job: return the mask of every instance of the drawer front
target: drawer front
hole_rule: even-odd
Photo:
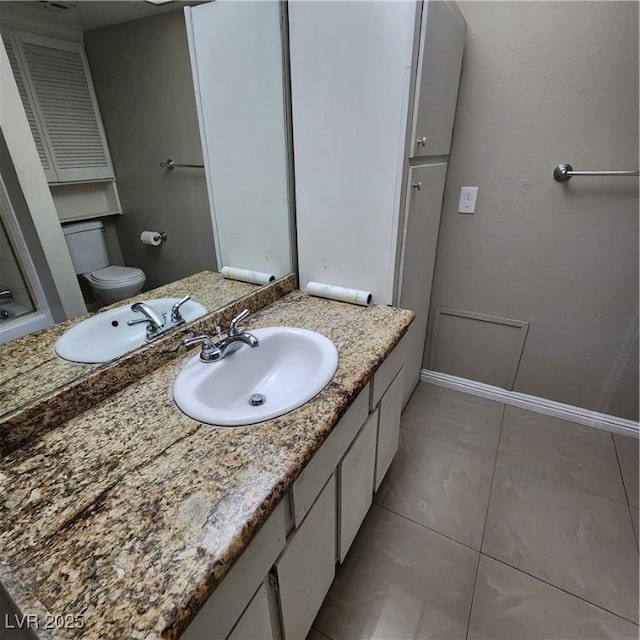
[[[376,454],[376,446],[378,423],[378,409],[367,420],[361,431],[340,464],[339,471],[339,537],[338,560],[342,563],[369,509],[372,502]]]
[[[336,544],[336,480],[333,474],[300,527],[292,534],[283,553],[276,565],[279,586],[282,632],[284,640],[302,640],[306,637],[334,578],[335,572]]]
[[[292,501],[294,525],[298,527],[329,477],[334,473],[337,466],[367,418],[368,413],[369,383],[355,400],[295,482],[292,489]]]
[[[370,406],[370,410],[373,410],[378,404],[391,383],[397,375],[405,362],[406,338],[406,334],[383,362],[375,373],[373,379]]]
[[[377,491],[393,459],[398,448],[404,377],[404,369],[400,370],[382,398],[380,405],[380,412],[378,428],[378,437],[375,480],[375,490]]]

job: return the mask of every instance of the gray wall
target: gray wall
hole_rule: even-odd
[[[146,289],[175,280],[203,269],[216,269],[216,262],[211,220],[204,171],[197,169],[178,169],[167,173],[158,163],[170,157],[179,162],[199,164],[203,162],[183,11],[166,14],[91,31],[84,34],[85,44],[114,166],[124,215],[116,219],[116,229],[125,264],[142,268],[147,275]],[[168,232],[168,241],[159,247],[148,247],[139,241],[140,232],[147,229]]]
[[[424,362],[425,367],[496,384],[522,392],[631,419],[638,418],[638,181],[634,178],[573,178],[566,186],[555,182],[550,174],[558,162],[571,162],[576,169],[638,168],[638,3],[628,2],[473,2],[459,4],[468,23],[467,44],[445,197]],[[438,306],[530,323],[523,349],[512,325],[440,313],[437,335],[433,331]],[[456,214],[460,189],[464,185],[480,187],[476,215]],[[456,346],[465,343],[464,355]]]

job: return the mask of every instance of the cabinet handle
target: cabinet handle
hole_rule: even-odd
[[[411,187],[415,190],[420,191],[422,187],[422,182],[414,182],[416,183],[412,183]]]
[[[426,137],[424,136],[420,137],[418,137],[416,142],[418,146],[425,146],[426,144]]]

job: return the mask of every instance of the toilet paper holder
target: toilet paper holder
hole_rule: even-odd
[[[140,237],[141,242],[147,245],[154,246],[159,246],[167,240],[168,236],[166,232],[162,231],[154,231],[149,230],[141,232]]]

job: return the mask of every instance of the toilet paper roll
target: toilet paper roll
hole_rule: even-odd
[[[363,306],[367,306],[371,304],[372,298],[372,294],[367,291],[346,288],[328,284],[310,281],[306,287],[306,292],[312,295],[338,301],[351,303]]]
[[[266,284],[275,280],[275,275],[258,271],[249,270],[233,267],[223,266],[220,273],[226,278],[245,282],[255,284]]]
[[[154,246],[159,246],[162,242],[162,233],[155,231],[143,231],[140,236],[141,242],[147,245]]]

